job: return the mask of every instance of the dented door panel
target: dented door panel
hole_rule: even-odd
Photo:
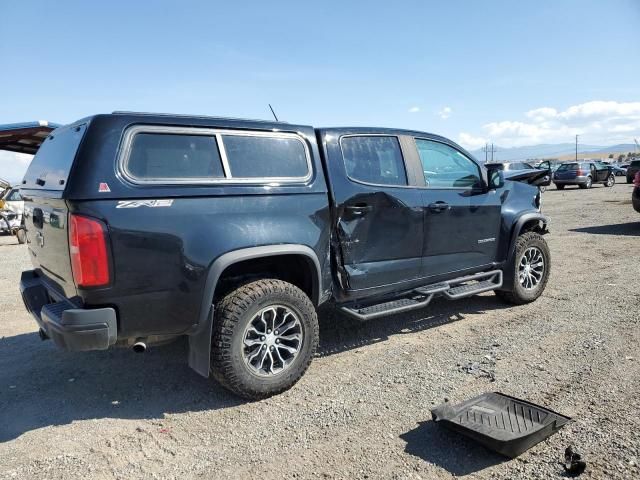
[[[348,276],[350,289],[356,290],[400,282],[417,278],[420,273],[423,238],[423,216],[420,191],[404,188],[389,188],[385,191],[378,191],[382,187],[354,186],[354,195],[346,198],[338,207],[337,228],[345,270]]]

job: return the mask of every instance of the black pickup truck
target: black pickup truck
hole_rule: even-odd
[[[245,398],[261,398],[289,389],[308,368],[318,343],[317,307],[326,303],[362,321],[426,306],[437,295],[456,300],[489,290],[515,305],[533,301],[543,292],[549,275],[550,253],[543,236],[548,222],[541,212],[539,189],[519,182],[505,181],[501,171],[481,166],[470,154],[448,139],[423,132],[377,128],[315,128],[284,123],[206,117],[116,112],[93,116],[54,130],[42,143],[22,182],[28,247],[34,270],[22,272],[20,287],[25,305],[39,324],[41,337],[71,351],[99,350],[118,345],[143,352],[150,345],[187,335],[189,344],[188,364],[199,374],[216,378],[225,386]]]

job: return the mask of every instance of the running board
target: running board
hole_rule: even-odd
[[[450,282],[451,288],[443,292],[446,297],[453,300],[472,296],[483,292],[490,291],[500,288],[503,284],[503,274],[501,270],[493,270],[495,271],[485,272],[456,279]],[[468,282],[477,282],[475,283],[466,283]]]
[[[426,307],[436,294],[442,294],[449,299],[455,300],[475,295],[483,292],[497,289],[501,287],[503,282],[503,275],[501,270],[495,270],[462,277],[445,282],[436,283],[417,288],[407,294],[407,297],[368,306],[349,307],[345,306],[340,308],[342,312],[360,321],[366,321],[381,317]]]

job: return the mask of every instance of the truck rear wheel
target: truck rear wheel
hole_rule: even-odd
[[[545,288],[550,272],[550,254],[548,246],[542,235],[535,232],[527,232],[517,237],[514,258],[514,277],[512,281],[512,290],[499,290],[495,292],[502,299],[510,303],[518,305],[533,302],[541,295]]]
[[[294,285],[280,280],[266,279],[249,283],[228,294],[216,305],[213,330],[211,364],[211,373],[224,387],[247,399],[260,399],[283,392],[295,384],[307,370],[318,345],[319,331],[316,311],[308,296]]]

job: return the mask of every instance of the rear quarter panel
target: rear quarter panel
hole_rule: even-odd
[[[207,275],[214,260],[224,253],[248,247],[279,244],[300,244],[310,246],[316,253],[322,266],[328,253],[328,225],[326,193],[286,195],[216,196],[174,199],[169,207],[153,207],[118,208],[118,201],[105,200],[75,205],[73,210],[104,219],[108,224],[114,269],[113,287],[106,289],[81,292],[86,304],[93,305],[110,304],[118,309],[120,324],[119,336],[127,337],[152,334],[182,334],[197,324]]]

